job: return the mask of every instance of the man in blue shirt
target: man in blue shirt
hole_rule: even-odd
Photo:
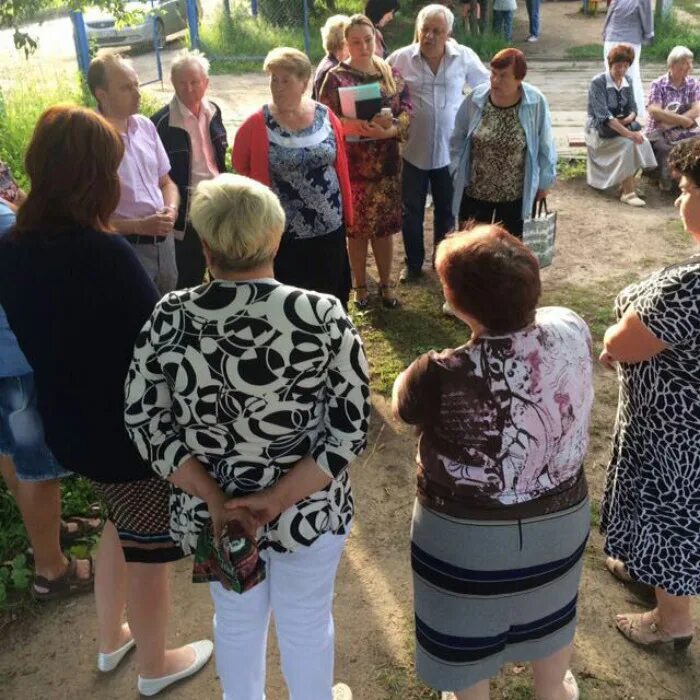
[[[45,443],[42,424],[37,408],[32,370],[10,328],[5,312],[0,305],[0,473],[17,502],[34,552],[35,564],[34,597],[39,600],[54,599],[92,588],[93,576],[90,561],[67,559],[61,550],[61,530],[70,537],[72,524],[75,528],[73,534],[80,534],[79,522],[61,523],[61,499],[59,478],[69,474],[57,461]],[[10,208],[0,199],[0,237],[7,235],[14,224],[15,216]]]

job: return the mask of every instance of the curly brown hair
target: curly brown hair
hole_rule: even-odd
[[[700,187],[700,137],[681,141],[671,151],[668,157],[668,164],[672,171],[679,177],[684,176],[690,180],[696,186]]]
[[[512,333],[532,323],[541,291],[538,261],[523,243],[499,225],[479,225],[448,237],[439,245],[436,256],[436,269],[448,299],[456,309],[474,318],[491,332],[500,333]]]
[[[635,51],[631,46],[623,44],[619,44],[612,47],[607,55],[608,66],[611,67],[615,63],[626,63],[630,65],[634,62],[635,56]]]

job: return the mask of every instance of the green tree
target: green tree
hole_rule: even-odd
[[[29,54],[37,48],[37,41],[23,26],[36,20],[41,12],[61,6],[66,6],[73,10],[80,10],[89,5],[100,7],[113,13],[118,20],[128,17],[125,7],[126,0],[0,0],[0,29],[12,29],[15,46]]]

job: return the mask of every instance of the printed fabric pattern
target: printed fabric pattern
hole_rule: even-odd
[[[278,195],[286,216],[285,235],[300,239],[309,239],[330,233],[340,228],[343,222],[340,186],[335,168],[336,154],[336,139],[328,115],[328,108],[317,104],[312,125],[297,132],[289,132],[277,123],[266,104],[263,109],[269,140],[269,157],[272,190]]]
[[[606,534],[605,552],[622,560],[636,579],[653,586],[659,586],[672,595],[700,595],[700,424],[700,256],[654,273],[645,280],[627,287],[619,294],[614,306],[618,321],[630,307],[635,310],[644,325],[670,347],[645,362],[619,365],[620,397],[612,450],[601,514],[601,531]]]
[[[310,454],[333,481],[328,487],[301,500],[265,526],[257,544],[261,548],[270,547],[282,552],[309,545],[326,532],[345,534],[354,511],[347,467],[365,448],[370,410],[367,363],[360,337],[336,298],[287,286],[270,279],[237,283],[220,281],[167,295],[161,300],[139,336],[126,383],[126,427],[139,453],[165,479],[192,455],[198,459],[229,496],[251,493],[271,487],[302,458]],[[173,487],[171,502],[171,534],[187,554],[196,551],[198,533],[209,519],[205,502]]]

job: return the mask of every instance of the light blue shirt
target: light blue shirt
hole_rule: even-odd
[[[522,98],[518,114],[520,121],[525,133],[527,149],[524,178],[521,215],[523,220],[530,219],[537,191],[550,189],[556,178],[556,167],[557,157],[552,128],[551,116],[546,98],[535,86],[522,82]],[[464,100],[458,111],[454,130],[450,143],[450,171],[454,184],[453,207],[453,215],[458,217],[461,200],[467,183],[466,179],[470,169],[470,160],[471,138],[480,125],[485,105],[490,93],[490,84],[483,84],[474,89]]]
[[[14,334],[11,330],[5,312],[0,305],[0,377],[7,377],[20,376],[30,373],[32,369],[21,350]],[[6,235],[15,223],[15,215],[6,205],[0,202],[0,238]]]

